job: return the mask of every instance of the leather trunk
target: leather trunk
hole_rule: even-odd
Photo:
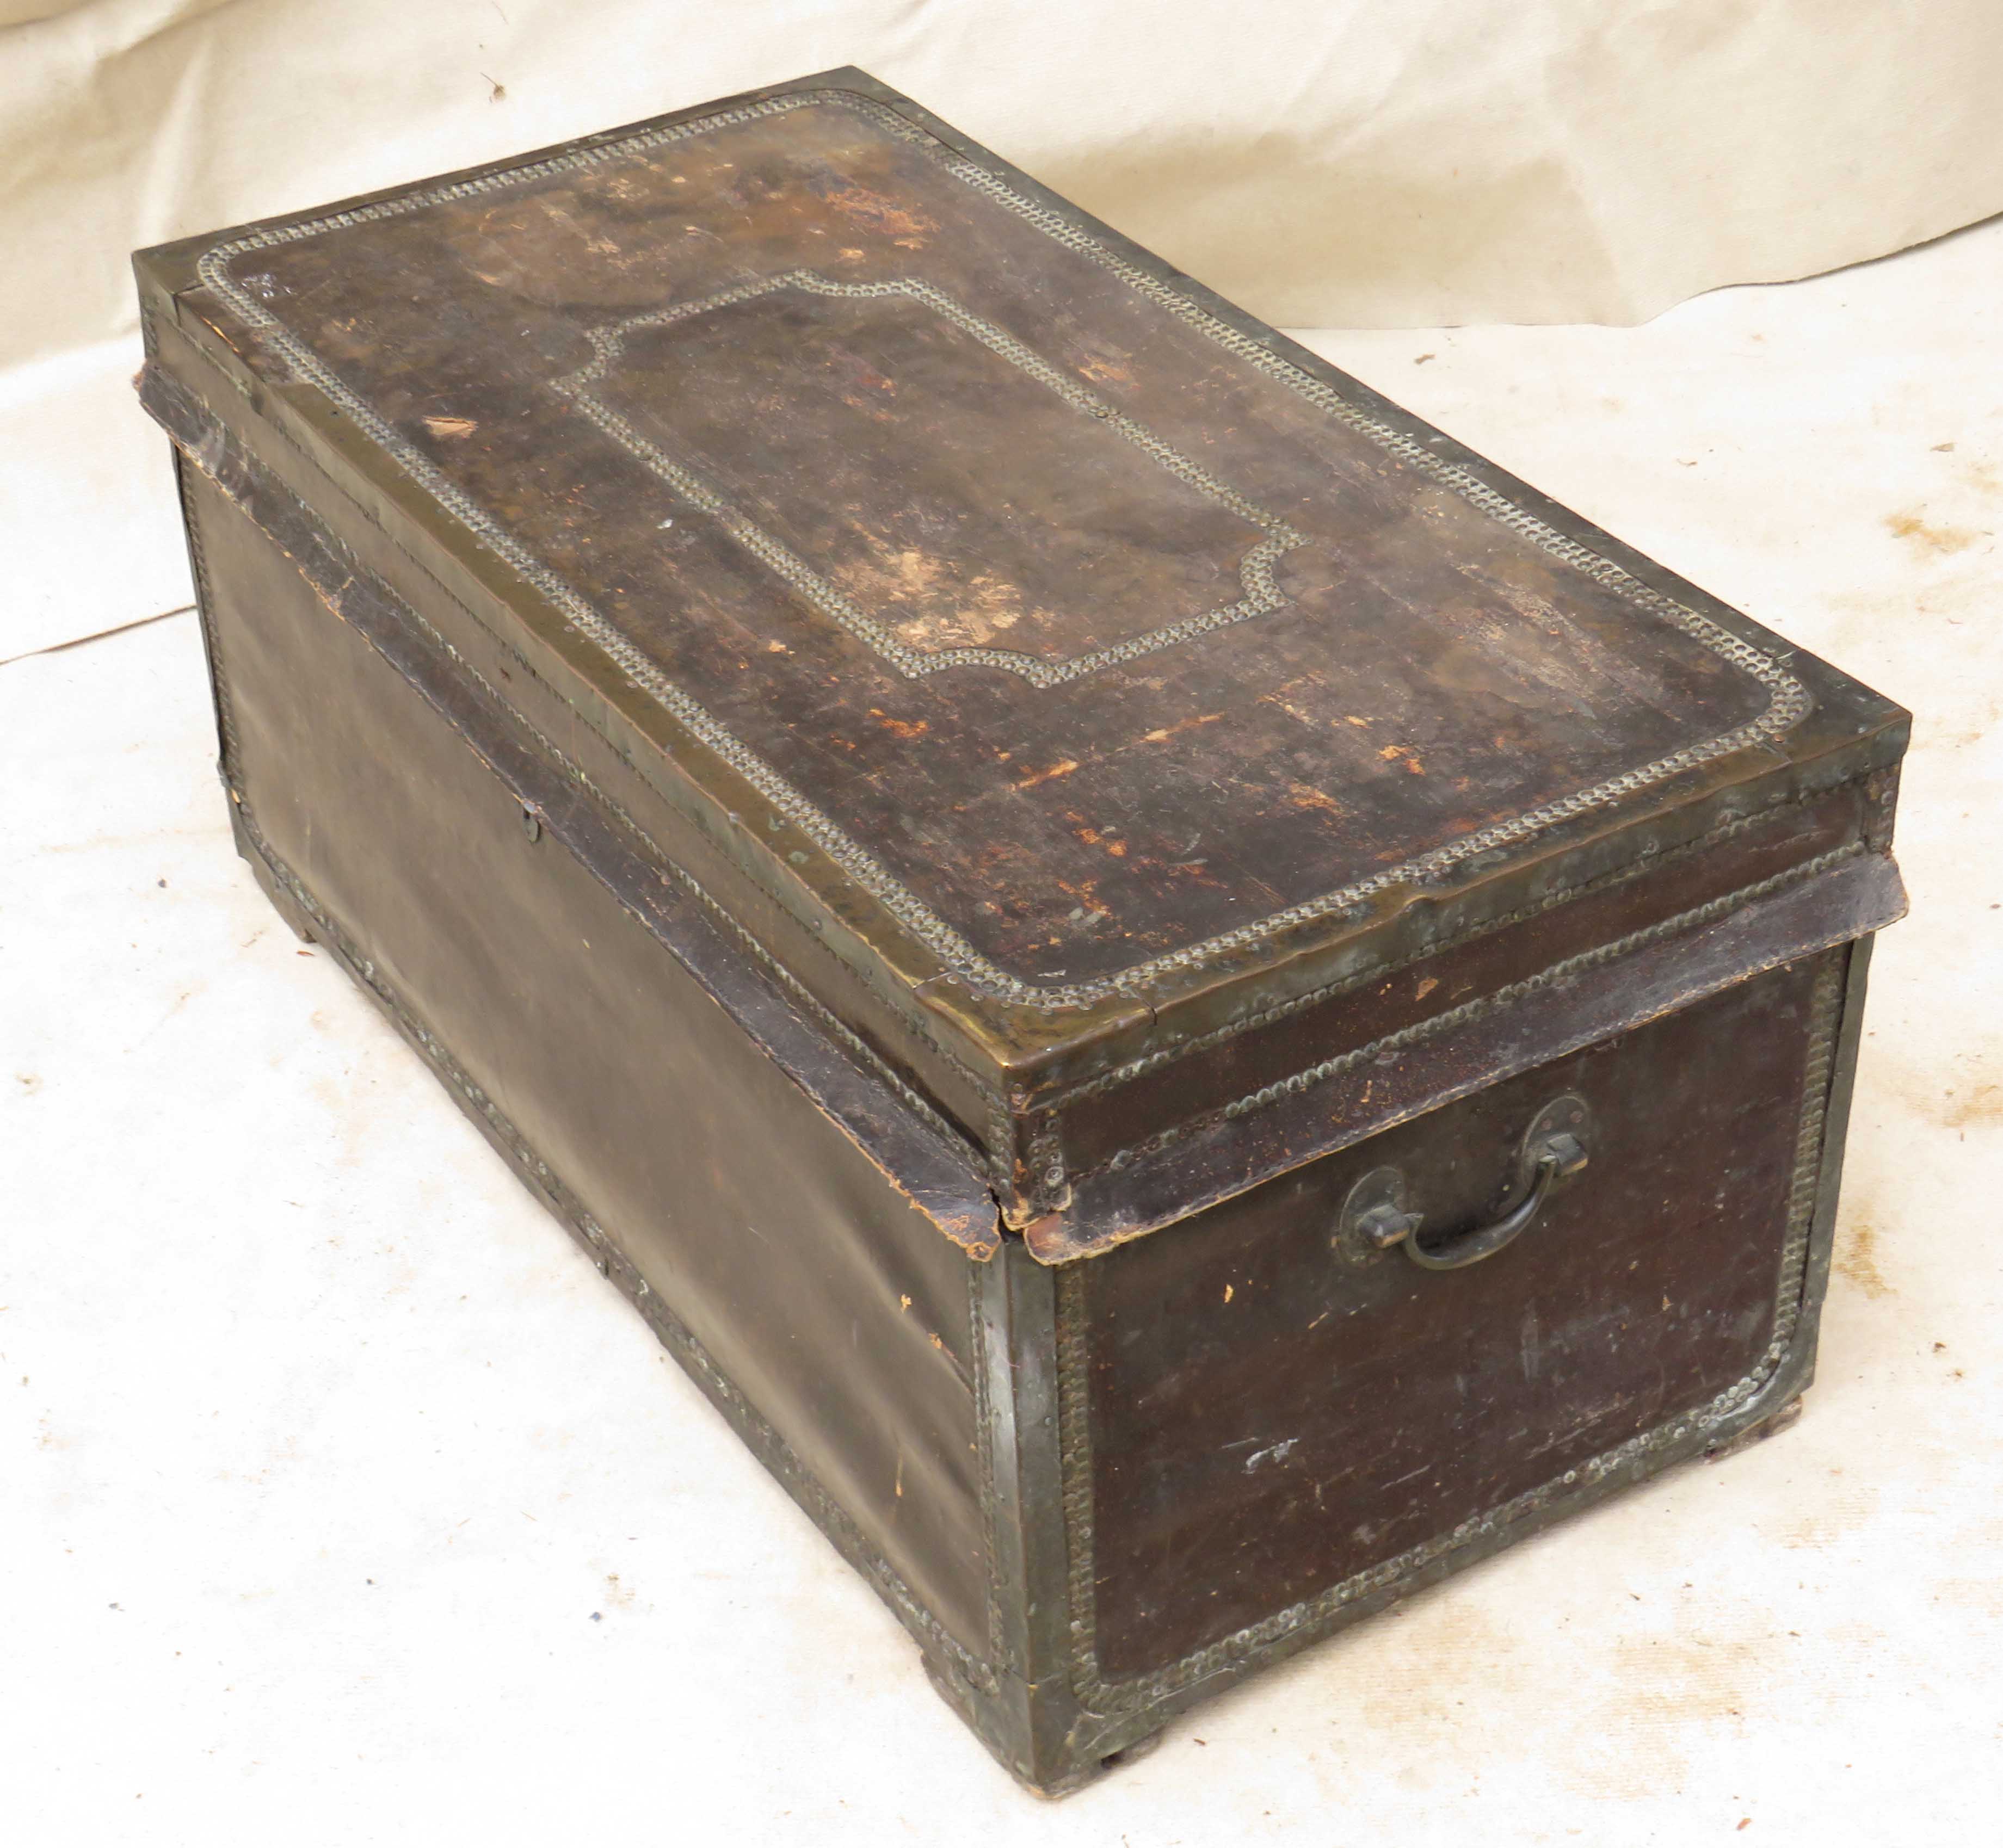
[[[141,253],[147,406],[176,443],[237,842],[278,910],[341,960],[917,1639],[935,1682],[1005,1766],[1039,1790],[1071,1789],[1228,1682],[1625,1484],[1771,1424],[1809,1378],[1871,935],[1903,909],[1889,841],[1907,716],[1204,291],[862,72],[809,79],[447,178]]]

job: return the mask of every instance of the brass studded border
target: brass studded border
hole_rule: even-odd
[[[1308,922],[1350,910],[1387,886],[1428,881],[1471,858],[1532,838],[1552,826],[1694,767],[1786,733],[1812,708],[1807,690],[1772,656],[1553,527],[1464,467],[1353,403],[1335,389],[1094,237],[1062,214],[1023,196],[988,167],[957,152],[885,104],[849,91],[797,91],[309,220],[251,232],[212,246],[198,263],[199,276],[267,345],[341,408],[442,507],[565,614],[611,662],[752,786],[973,990],[1051,1010],[1089,1005],[1113,994],[1127,994]],[[1091,982],[1046,984],[1025,980],[992,961],[892,875],[887,868],[652,662],[570,584],[449,480],[229,271],[234,259],[256,251],[617,159],[810,105],[845,108],[928,155],[960,180],[1119,278],[1130,288],[1519,534],[1700,643],[1768,690],[1767,710],[1746,725],[1253,922]]]

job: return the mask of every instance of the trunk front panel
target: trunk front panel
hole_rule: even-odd
[[[1089,1443],[1089,1513],[1073,1524],[1074,1553],[1089,1555],[1097,1672],[1110,1681],[1156,1672],[1305,1600],[1336,1598],[1379,1568],[1398,1577],[1468,1537],[1467,1525],[1595,1472],[1610,1452],[1749,1399],[1777,1365],[1796,1326],[1844,948],[1773,971],[1613,1041],[1519,1076],[1065,1273],[1061,1287],[1068,1429]],[[1334,1236],[1346,1195],[1361,1176],[1387,1165],[1403,1172],[1428,1239],[1494,1217],[1518,1181],[1517,1149],[1542,1105],[1568,1092],[1585,1098],[1593,1114],[1589,1165],[1508,1248],[1463,1270],[1424,1270],[1395,1249],[1360,1257]]]

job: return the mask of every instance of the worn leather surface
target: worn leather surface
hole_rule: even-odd
[[[946,148],[873,102],[827,89],[739,110],[658,139],[335,217],[322,229],[217,244],[201,274],[225,316],[252,329],[270,364],[331,382],[393,456],[543,572],[826,820],[818,851],[838,835],[959,941],[971,979],[1054,993],[1107,980],[1690,753],[1698,760],[1788,732],[1799,718],[1787,670],[1729,648],[1445,485],[1188,311],[1155,295],[954,166]]]
[[[1431,468],[1410,428],[1276,372],[1253,334],[1203,314],[872,104],[800,93],[198,253],[167,364],[206,407],[177,438],[208,468],[219,382],[241,387],[228,429],[288,463],[311,546],[358,575],[313,575],[275,522],[229,526],[211,603],[254,693],[225,735],[246,809],[407,1007],[547,1160],[910,1590],[970,1689],[1000,1638],[1016,1666],[972,1705],[1025,1700],[1064,1728],[1031,1755],[1066,1776],[1214,1673],[1193,1651],[1287,1649],[1325,1620],[1302,1602],[1376,1567],[1393,1588],[1505,1537],[1473,1524],[1708,1400],[1708,1420],[1788,1335],[1816,1157],[1790,1106],[1829,1071],[1804,1012],[1814,950],[1896,910],[1886,839],[1900,715],[1848,682],[1636,576],[1468,477]],[[356,602],[363,552],[410,578],[411,620],[442,591],[504,679],[512,660],[638,777],[627,693],[646,696],[772,805],[746,805],[642,724],[657,768],[687,772],[692,833],[807,889],[823,854],[907,933],[830,907],[888,965],[962,981],[997,1192],[1061,1307],[1054,1337],[998,1350],[968,1328],[967,1266],[788,1063],[752,1039],[565,830],[523,831],[523,779],[374,653]],[[1525,1116],[1557,1085],[1578,1085],[1603,1119],[1586,1183],[1477,1277],[1332,1265],[1327,1190],[1390,1153],[1435,1223],[1494,1212]],[[1446,1088],[1400,1097],[1409,1121],[1325,1162],[1316,1113],[1365,1134],[1374,1074],[1318,1054],[1397,1063],[1403,1033],[1543,983],[1576,1004],[1588,962],[1612,1012],[1568,1039],[1561,1009],[1491,1010],[1496,1044],[1440,1040]],[[1789,951],[1771,944],[1659,994],[1608,947],[1702,902],[1736,928],[1763,875],[1808,906],[1794,963],[1669,1012]],[[1406,927],[1404,962],[1327,942],[1311,990],[1267,927],[1334,915],[1331,895]],[[1002,1511],[1024,1530],[991,1561],[983,1439],[1056,1493]],[[1089,1264],[1061,1232],[1077,1179],[1122,1229],[1161,1231]],[[1069,1693],[1050,1679],[1060,1523]],[[1140,970],[1176,970],[1180,1018],[1141,1001]],[[1169,1679],[1103,1713],[1095,1682]],[[588,645],[619,669],[623,691],[579,666]],[[641,868],[680,878],[670,835]],[[1114,1068],[1109,1020],[1145,1055]]]
[[[555,826],[529,842],[510,770],[382,667],[345,586],[306,589],[299,548],[230,526],[212,603],[254,694],[228,746],[251,814],[405,1001],[572,1187],[928,1611],[933,1667],[1004,1636],[1012,1669],[966,1702],[991,1738],[1033,1734],[1035,1763],[1071,1776],[1178,1701],[1618,1483],[1592,1464],[1673,1427],[1683,1452],[1757,1407],[1719,1399],[1775,1350],[1808,1243],[1801,1176],[1822,1175],[1823,1264],[1834,1182],[1796,1111],[1831,1065],[1808,1009],[1819,947],[1886,921],[1897,711],[1578,527],[1430,468],[1410,420],[1276,373],[1259,337],[1092,251],[1073,218],[1008,204],[992,173],[883,110],[794,90],[643,135],[144,264],[173,376],[323,515],[326,558],[396,580],[499,676],[526,668],[551,738],[593,739],[807,934],[832,919],[988,1058],[963,1074],[1005,1219],[1028,1233],[984,1279],[984,1329],[967,1333],[967,1267],[786,1063],[753,1043]],[[1346,1264],[1329,1221],[1362,1167],[1398,1161],[1432,1224],[1496,1212],[1527,1113],[1561,1085],[1585,1089],[1599,1118],[1592,1168],[1517,1246],[1469,1274]],[[1721,907],[1697,988],[1600,952],[1697,905]],[[1263,929],[1342,889],[1399,939],[1288,948]],[[1405,1036],[1504,994],[1477,1036],[1446,1032],[1402,1066]],[[1078,1264],[1085,1207],[1148,1238]],[[1824,910],[1778,945],[1746,893]],[[1369,1134],[1386,1092],[1407,1121],[1325,1160],[1330,1137]],[[1307,1605],[1376,1569],[1362,1602]]]
[[[519,804],[494,772],[356,631],[321,604],[292,561],[207,482],[192,484],[228,737],[227,767],[258,831],[358,945],[385,984],[439,1040],[600,1221],[648,1282],[956,1640],[977,1654],[988,1647],[986,1563],[973,1392],[967,1259],[555,839],[529,840]]]
[[[1009,1226],[1049,1219],[1137,1144],[1196,1132],[1245,1085],[1297,1084],[1330,1055],[1560,961],[1556,948],[1659,921],[1704,891],[1886,833],[1903,715],[1215,302],[869,79],[838,72],[376,200],[142,254],[156,352],[370,565],[528,669],[523,696],[664,824],[657,836],[792,973],[981,1147]],[[1248,1132],[1222,1164],[1244,1187],[1302,1155]],[[1130,1229],[1162,1216],[1123,1197],[1100,1217]]]

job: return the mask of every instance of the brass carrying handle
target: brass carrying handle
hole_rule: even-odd
[[[1335,1242],[1354,1259],[1365,1261],[1400,1245],[1412,1263],[1428,1270],[1457,1270],[1474,1264],[1504,1249],[1533,1224],[1552,1194],[1564,1187],[1588,1165],[1591,1128],[1589,1112],[1583,1099],[1570,1093],[1547,1102],[1533,1119],[1520,1144],[1518,1162],[1521,1199],[1500,1217],[1428,1245],[1420,1239],[1424,1214],[1408,1210],[1406,1180],[1400,1169],[1385,1166],[1365,1175],[1353,1186],[1343,1209]]]

